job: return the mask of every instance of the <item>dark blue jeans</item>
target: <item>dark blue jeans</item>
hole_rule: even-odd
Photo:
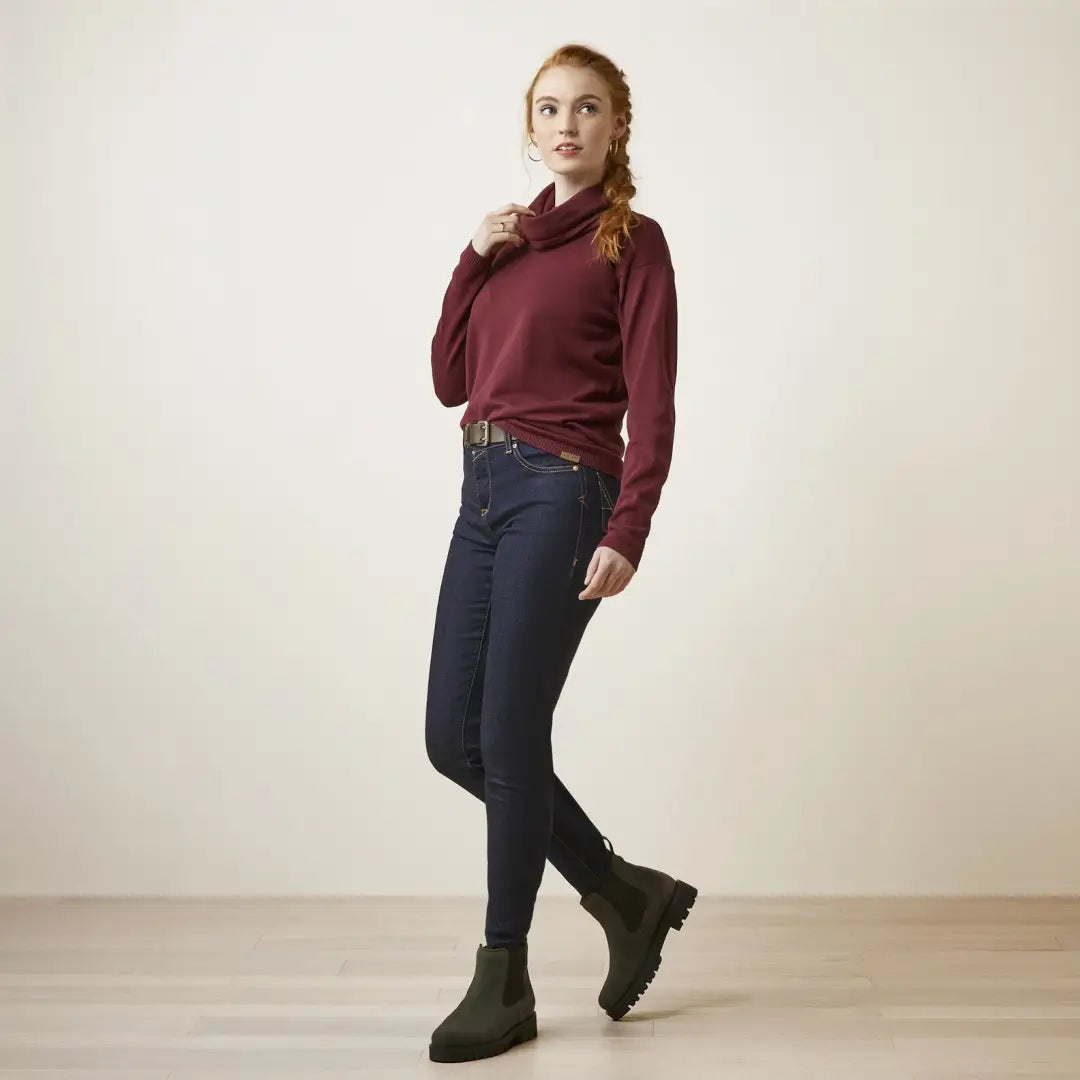
[[[553,713],[583,633],[602,600],[580,600],[586,568],[605,530],[621,485],[614,476],[585,465],[578,465],[509,436],[486,446],[464,447],[461,503],[450,541],[435,619],[426,708],[426,749],[433,766],[486,804],[487,878],[486,944],[496,948],[526,941],[546,858],[581,895],[598,888],[612,857],[597,828],[553,771],[551,740]]]

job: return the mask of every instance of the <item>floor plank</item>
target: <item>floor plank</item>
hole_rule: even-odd
[[[1037,1077],[1080,1078],[1080,898],[700,898],[681,932],[669,935],[660,971],[646,995],[622,1021],[613,1024],[596,1005],[608,958],[602,930],[573,898],[541,897],[530,936],[530,973],[537,996],[539,1038],[498,1057],[467,1065],[471,1077],[631,1079],[662,1075],[729,1080],[1020,1080]],[[469,986],[486,904],[482,898],[374,897],[335,899],[0,899],[0,1080],[334,1080],[447,1074],[446,1066],[427,1060],[427,1039]]]

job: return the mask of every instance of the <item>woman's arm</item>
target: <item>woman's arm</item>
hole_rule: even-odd
[[[675,428],[675,388],[677,365],[677,299],[674,270],[661,232],[648,249],[631,257],[619,283],[619,317],[623,343],[623,372],[628,394],[627,427],[628,437],[619,494],[605,535],[599,543],[624,555],[637,569],[670,466]]]
[[[460,256],[444,296],[440,318],[432,340],[431,353],[431,366],[435,395],[444,406],[451,407],[462,404],[468,399],[465,384],[465,349],[466,335],[471,307],[485,280],[498,248],[494,248],[486,255],[478,254],[471,240]]]

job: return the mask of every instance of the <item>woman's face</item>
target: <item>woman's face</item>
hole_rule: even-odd
[[[584,183],[599,182],[603,175],[605,160],[611,142],[625,131],[624,118],[612,116],[609,94],[605,82],[591,69],[560,66],[548,69],[541,75],[534,89],[530,133],[541,151],[543,163],[550,169]],[[558,152],[558,146],[567,142],[575,144],[580,150],[565,154]]]

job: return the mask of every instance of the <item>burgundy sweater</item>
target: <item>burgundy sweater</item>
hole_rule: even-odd
[[[637,568],[670,466],[674,435],[677,338],[676,289],[669,248],[659,223],[643,214],[623,246],[617,266],[595,258],[590,243],[606,201],[601,183],[579,191],[556,207],[552,182],[530,204],[537,216],[521,215],[520,229],[527,242],[516,248],[509,242],[499,243],[484,257],[469,243],[461,254],[446,291],[432,345],[431,363],[435,395],[448,408],[468,402],[459,424],[492,419],[520,440],[619,477],[620,493],[601,544],[620,552]],[[628,437],[624,461],[622,431],[625,417]]]

